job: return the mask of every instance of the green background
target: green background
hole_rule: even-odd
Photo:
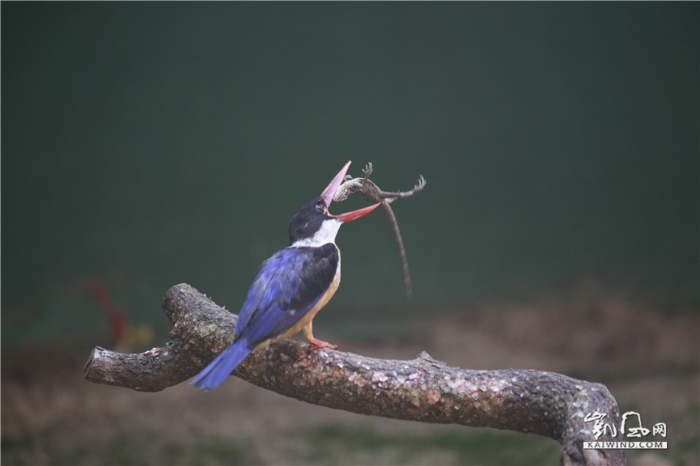
[[[407,249],[414,285],[414,300],[406,302],[397,247],[385,218],[379,212],[342,228],[337,241],[343,252],[343,283],[332,304],[315,322],[348,332],[390,331],[443,309],[461,309],[474,303],[529,299],[590,282],[646,300],[659,310],[698,304],[699,156],[698,3],[591,4],[391,3],[2,3],[2,344],[12,345],[69,338],[104,345],[108,336],[104,317],[88,291],[91,280],[102,280],[133,323],[150,322],[163,336],[169,328],[158,307],[169,286],[186,281],[235,313],[260,262],[287,244],[287,223],[298,207],[320,192],[348,159],[355,177],[367,161],[375,163],[374,181],[386,190],[411,188],[421,173],[429,183],[419,196],[394,204]],[[363,205],[357,200],[333,207],[336,213]]]

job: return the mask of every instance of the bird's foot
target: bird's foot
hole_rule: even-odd
[[[309,352],[317,350],[323,348],[337,349],[337,345],[334,345],[329,343],[325,341],[320,340],[313,337],[307,337],[307,339],[312,346],[309,348]]]

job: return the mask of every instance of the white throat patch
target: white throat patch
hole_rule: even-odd
[[[335,238],[342,223],[334,218],[324,220],[320,229],[315,234],[313,237],[300,240],[293,243],[291,247],[319,247],[328,243],[335,243]]]

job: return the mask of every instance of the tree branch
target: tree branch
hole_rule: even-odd
[[[626,462],[621,450],[582,450],[582,441],[593,441],[592,424],[584,422],[584,417],[595,412],[605,413],[610,424],[620,426],[620,417],[617,403],[606,387],[600,384],[577,380],[560,374],[528,370],[471,370],[449,367],[424,352],[413,360],[383,360],[327,349],[309,352],[310,345],[300,341],[288,339],[253,353],[231,374],[251,383],[289,397],[315,404],[362,414],[414,421],[497,428],[546,436],[556,440],[562,445],[562,465],[617,465]],[[168,344],[139,354],[122,354],[95,347],[85,366],[85,378],[90,382],[127,387],[138,391],[155,392],[180,383],[195,375],[209,362],[232,342],[237,316],[220,307],[189,285],[181,284],[170,288],[165,297],[162,309],[174,325]],[[598,441],[621,441],[621,432],[613,438],[608,430]]]

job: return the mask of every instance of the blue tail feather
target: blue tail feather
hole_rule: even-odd
[[[192,380],[189,384],[207,391],[219,386],[230,374],[245,358],[252,350],[248,347],[248,343],[245,338],[241,338],[226,349],[196,376]]]

